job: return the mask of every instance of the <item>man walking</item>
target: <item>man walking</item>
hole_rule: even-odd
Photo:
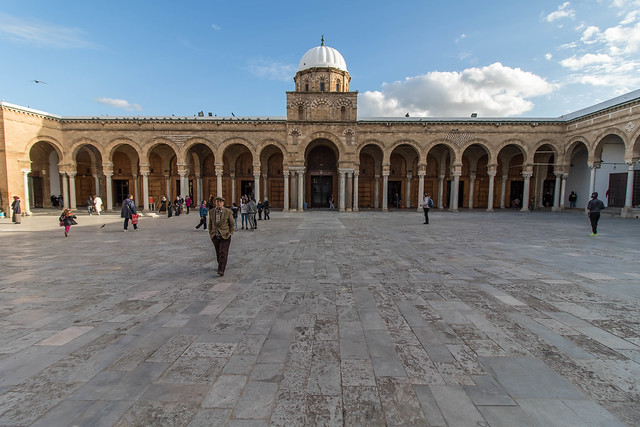
[[[135,205],[133,201],[133,195],[128,195],[126,199],[123,201],[122,205],[121,214],[121,218],[124,218],[124,232],[128,232],[128,226],[129,220],[131,220],[135,231],[139,230],[137,223],[137,213]]]
[[[271,219],[270,218],[270,209],[268,197],[265,196],[263,204],[264,215],[264,219],[267,220]]]
[[[429,224],[429,216],[428,218],[429,210],[432,206],[433,208],[433,201],[430,196],[426,193],[424,195],[423,201],[421,205],[423,209],[425,221],[424,224]]]
[[[209,212],[209,235],[215,249],[218,266],[218,276],[224,276],[228,257],[228,252],[231,240],[235,227],[232,211],[224,206],[225,198],[218,196],[215,200],[215,208]]]
[[[587,213],[589,217],[591,225],[592,231],[591,236],[598,236],[597,228],[601,213],[601,209],[605,209],[604,203],[598,199],[598,194],[599,193],[595,192],[591,194],[591,199],[588,203],[587,208]]]

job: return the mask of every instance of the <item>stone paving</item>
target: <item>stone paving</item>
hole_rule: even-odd
[[[422,225],[422,214],[413,211],[344,213],[328,212],[275,213],[255,231],[240,230],[233,236],[226,275],[218,278],[211,244],[205,231],[194,229],[198,215],[141,219],[141,231],[124,233],[118,215],[81,216],[66,239],[55,215],[26,217],[20,226],[0,221],[0,409],[0,425],[66,426],[157,425],[177,426],[350,425],[515,426],[640,425],[640,221],[603,217],[598,238],[590,237],[585,215],[543,212],[431,212],[431,225]]]

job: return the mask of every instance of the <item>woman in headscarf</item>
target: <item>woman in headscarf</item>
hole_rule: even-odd
[[[14,200],[11,205],[12,211],[12,222],[16,224],[20,224],[21,222],[21,215],[20,200],[19,196],[13,196]]]

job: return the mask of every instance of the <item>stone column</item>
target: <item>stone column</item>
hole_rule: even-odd
[[[173,202],[174,198],[171,197],[171,186],[170,175],[165,175],[166,186],[166,190],[167,204],[169,204]]]
[[[533,174],[533,171],[522,171],[522,175],[524,179],[524,185],[522,205],[521,212],[529,212],[530,192],[530,180]]]
[[[374,208],[377,209],[380,207],[379,199],[380,175],[375,175],[374,178]]]
[[[406,194],[404,198],[405,202],[406,208],[410,208],[411,190],[411,176],[407,176],[406,181]]]
[[[590,199],[590,194],[594,192],[595,191],[595,187],[596,169],[599,168],[600,164],[598,163],[593,163],[588,165],[591,169],[590,173],[590,177],[589,192],[588,199]]]
[[[232,200],[231,202],[237,201],[236,196],[236,178],[235,173],[231,173],[230,175],[231,183],[231,188],[232,194],[231,196]]]
[[[69,177],[69,198],[70,208],[73,210],[77,209],[76,193],[76,189],[75,182],[76,173],[75,171],[73,172],[66,172]]]
[[[60,172],[62,176],[62,182],[63,190],[62,188],[63,198],[63,207],[65,208],[69,208],[70,204],[69,203],[69,180],[67,174],[64,172]]]
[[[339,211],[342,212],[346,211],[345,204],[346,199],[345,190],[346,185],[345,180],[345,179],[346,170],[343,169],[339,169]]]
[[[179,170],[178,172],[180,179],[180,194],[179,194],[183,199],[186,195],[186,191],[185,189],[186,183],[186,176],[187,172],[184,170]]]
[[[222,197],[222,182],[223,172],[222,167],[221,165],[220,170],[217,166],[215,172],[217,181],[216,182],[216,197]]]
[[[505,208],[506,194],[506,184],[508,179],[508,175],[504,174],[502,175],[501,184],[501,191],[500,208],[503,209]]]
[[[297,202],[298,197],[297,184],[296,170],[292,168],[291,173],[290,179],[291,189],[291,204],[290,211],[292,212],[296,212],[297,210],[298,203]]]
[[[493,207],[494,203],[494,191],[495,181],[496,171],[494,170],[488,170],[489,181],[488,204],[486,211],[488,212],[492,212],[494,211]]]
[[[194,176],[196,177],[197,193],[197,203],[199,204],[204,198],[203,184],[202,177],[199,173]],[[233,202],[233,198],[232,196],[232,200]]]
[[[633,199],[633,188],[635,168],[635,162],[627,161],[626,163],[628,167],[627,181],[627,185],[625,199],[624,211],[629,211],[632,209]]]
[[[476,174],[470,174],[470,185],[468,203],[468,207],[469,209],[473,209],[474,194],[474,186],[476,178]]]
[[[354,171],[353,176],[354,174],[354,181],[353,186],[354,190],[353,203],[353,211],[357,212],[358,210],[359,212],[358,200],[358,196],[359,176],[359,171]]]
[[[106,198],[105,211],[113,211],[113,189],[112,176],[113,174],[111,170],[104,170],[106,189]]]
[[[353,195],[353,171],[351,170],[347,170],[346,173],[346,211],[352,211]]]
[[[388,183],[389,171],[383,171],[382,175],[383,183],[383,187],[382,192],[383,190],[382,199],[382,211],[387,213],[388,209]]]
[[[256,170],[254,167],[254,172],[253,176],[254,180],[253,185],[253,196],[256,203],[259,199],[260,201],[260,174],[259,172],[255,172]]]
[[[568,174],[564,173],[562,175],[561,187],[560,206],[561,210],[565,208],[565,204],[566,184],[566,180],[568,176]]]
[[[304,166],[297,171],[298,177],[298,182],[297,186],[298,194],[298,202],[297,204],[299,213],[304,211],[304,174],[305,176]]]
[[[99,174],[93,174],[94,179],[95,183],[95,193],[93,194],[100,196],[100,183]]]
[[[555,178],[554,200],[552,211],[560,211],[560,200],[561,186],[561,182],[562,172],[554,172],[556,179]]]
[[[139,192],[138,175],[133,175],[134,187],[134,201],[136,208],[140,206],[140,196]]]
[[[443,209],[444,207],[444,183],[445,175],[439,175],[438,180],[438,209]]]
[[[29,169],[22,169],[23,175],[24,197],[22,209],[24,215],[31,215],[30,207],[29,188],[29,179],[28,174],[32,171]]]
[[[284,204],[283,211],[286,212],[289,210],[289,177],[290,173],[289,170],[284,170],[283,172],[284,186]]]
[[[423,200],[424,194],[424,178],[427,172],[423,171],[418,171],[418,194],[417,207],[417,211],[421,213],[422,209],[421,205]]]
[[[451,202],[450,211],[454,212],[458,212],[458,208],[459,186],[459,179],[461,175],[461,171],[453,171],[452,175],[454,179],[452,185],[451,198]]]
[[[149,202],[149,184],[148,179],[149,171],[141,171],[141,173],[143,180],[143,211],[147,211],[150,209]]]
[[[267,189],[268,185],[268,181],[267,174],[263,174],[262,176],[263,180],[263,195],[262,199],[264,202],[264,199],[268,197],[268,193]]]

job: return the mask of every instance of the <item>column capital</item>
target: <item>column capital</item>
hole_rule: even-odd
[[[569,175],[568,173],[562,173],[562,179],[567,179]]]
[[[494,169],[492,170],[488,170],[487,172],[488,176],[493,178],[494,177],[497,175],[497,171]]]
[[[77,174],[77,172],[75,171],[67,171],[66,174],[71,178],[75,177]]]
[[[588,167],[592,169],[596,169],[600,168],[601,164],[601,162],[588,162]]]
[[[359,171],[354,171],[353,173],[354,177],[358,177],[359,175]]]
[[[635,165],[638,161],[637,159],[635,160],[631,159],[633,160],[626,160],[625,162],[628,167],[629,170],[634,170],[635,166]]]
[[[286,170],[283,170],[283,176],[285,177],[289,177],[290,175],[290,171],[288,169],[284,169]]]
[[[417,174],[419,177],[423,177],[426,176],[426,170],[419,170]]]
[[[557,178],[561,178],[564,174],[563,172],[559,171],[555,171],[553,172],[554,174]]]
[[[223,174],[223,170],[218,170],[216,167],[215,173],[216,177],[224,175]]]
[[[452,176],[455,178],[461,178],[459,177],[463,174],[462,173],[461,171],[452,170]]]
[[[532,177],[533,173],[534,172],[528,171],[524,171],[520,174],[526,179],[530,179]]]
[[[388,178],[390,175],[390,171],[386,170],[382,172],[382,176]]]

